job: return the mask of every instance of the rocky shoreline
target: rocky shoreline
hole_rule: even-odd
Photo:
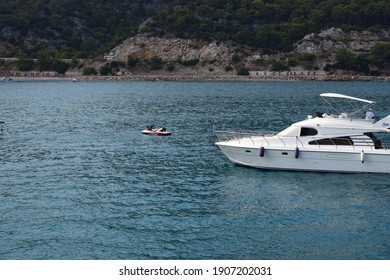
[[[130,75],[128,76],[84,76],[76,77],[80,80],[92,80],[115,81],[190,81],[237,81],[259,82],[264,81],[390,81],[390,76],[373,76],[339,75],[279,75],[257,76],[219,75],[209,75],[205,76],[199,75],[187,75],[183,76],[177,75]]]
[[[162,74],[146,75],[129,75],[107,76],[94,75],[88,76],[75,75],[71,77],[67,76],[44,77],[22,76],[18,77],[16,76],[11,77],[13,81],[17,82],[24,81],[60,81],[77,79],[79,81],[181,81],[185,82],[198,81],[221,81],[232,82],[236,81],[243,82],[282,81],[360,81],[390,81],[390,76],[370,76],[354,75],[326,74],[322,73],[318,74],[314,72],[311,74],[296,74],[289,72],[285,73],[275,72],[268,72],[265,74],[263,73],[259,75],[252,74],[247,76],[233,75],[166,75]],[[1,82],[6,77],[0,77]]]

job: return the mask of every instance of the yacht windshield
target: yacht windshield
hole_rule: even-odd
[[[277,135],[281,136],[292,137],[299,136],[300,134],[300,127],[292,126],[289,127],[282,131]]]

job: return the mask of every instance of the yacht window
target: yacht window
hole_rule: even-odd
[[[309,142],[309,145],[343,145],[352,146],[353,144],[353,142],[351,138],[349,137],[338,137],[336,138],[329,138],[314,140]]]
[[[302,127],[301,129],[300,136],[310,136],[317,135],[318,133],[318,131],[317,130],[312,128],[308,128]]]

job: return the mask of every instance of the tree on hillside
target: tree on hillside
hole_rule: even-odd
[[[184,38],[199,38],[209,40],[227,40],[252,47],[273,51],[289,51],[294,43],[306,34],[333,27],[341,27],[345,30],[359,30],[373,28],[390,28],[390,2],[386,0],[320,0],[313,1],[307,0],[199,0],[195,1],[177,0],[152,1],[126,0],[36,0],[14,0],[12,1],[0,1],[0,41],[9,44],[8,53],[24,52],[35,58],[38,51],[44,49],[53,49],[58,53],[57,57],[76,58],[93,58],[106,51],[127,38],[142,32],[156,36],[174,36]]]

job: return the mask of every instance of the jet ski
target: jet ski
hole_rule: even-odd
[[[162,136],[167,136],[172,134],[171,132],[166,130],[167,129],[163,127],[161,128],[154,128],[154,126],[146,126],[142,131],[143,134],[155,135]]]

